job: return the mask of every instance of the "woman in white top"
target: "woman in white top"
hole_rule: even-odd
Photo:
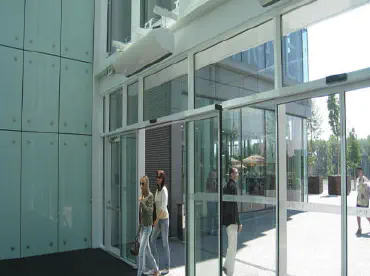
[[[151,238],[151,248],[158,265],[160,267],[159,258],[156,246],[156,240],[161,232],[163,246],[164,250],[163,263],[164,270],[162,271],[162,275],[165,275],[169,273],[170,263],[170,252],[168,239],[169,229],[169,213],[167,208],[168,202],[168,191],[165,185],[165,174],[163,170],[158,170],[156,176],[156,180],[157,188],[155,196],[156,218],[154,222],[154,229]]]

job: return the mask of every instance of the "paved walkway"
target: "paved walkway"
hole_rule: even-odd
[[[287,263],[289,275],[316,276],[340,275],[341,263],[341,225],[340,214],[320,212],[301,212],[288,210],[287,235]],[[242,221],[244,228],[238,239],[238,247],[235,276],[258,275],[262,276],[269,275],[275,275],[276,245],[275,210],[261,212],[256,216],[247,218]],[[359,237],[355,235],[357,228],[356,216],[348,216],[348,275],[370,275],[370,226],[366,218],[362,218],[363,235]],[[197,275],[218,275],[218,261],[217,256],[218,240],[217,236],[199,235],[196,242],[197,252],[196,256],[197,262]],[[171,245],[172,268],[171,275],[185,275],[184,267],[185,259],[185,248],[182,242],[172,240]],[[341,205],[341,196],[328,196],[326,186],[323,195],[309,196],[309,203],[332,205]],[[357,193],[353,190],[347,198],[348,206],[355,207]],[[227,245],[224,232],[224,250]]]

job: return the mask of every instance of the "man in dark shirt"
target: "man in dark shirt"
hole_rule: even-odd
[[[234,274],[235,260],[237,248],[237,233],[242,231],[242,226],[239,219],[238,205],[236,201],[222,201],[222,208],[223,212],[222,217],[222,223],[226,228],[228,240],[228,247],[223,269],[224,273],[228,276],[232,276]],[[235,168],[231,168],[229,171],[229,176],[230,178],[226,186],[224,187],[223,192],[224,195],[237,195],[237,191],[236,182],[238,178],[238,170]]]

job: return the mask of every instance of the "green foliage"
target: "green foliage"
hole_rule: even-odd
[[[327,104],[327,105],[329,113],[329,124],[331,128],[333,134],[336,139],[338,140],[340,136],[340,116],[339,101],[337,96],[335,95],[331,95],[328,97]]]
[[[333,135],[332,134],[328,142],[328,174],[331,175],[336,175],[340,171],[339,160],[340,162],[339,153],[339,140]]]
[[[346,151],[347,157],[347,167],[350,173],[351,171],[353,174],[356,168],[360,164],[361,160],[360,142],[358,141],[357,136],[354,129],[351,129],[353,130],[349,133],[349,137],[347,139],[347,153]]]

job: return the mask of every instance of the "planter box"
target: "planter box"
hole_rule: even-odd
[[[328,191],[329,195],[341,195],[341,176],[328,176]],[[346,193],[348,196],[351,190],[351,182],[350,177],[347,177],[347,189]]]
[[[323,177],[319,176],[310,176],[312,177],[308,177],[308,193],[311,194],[322,194],[323,192]]]

